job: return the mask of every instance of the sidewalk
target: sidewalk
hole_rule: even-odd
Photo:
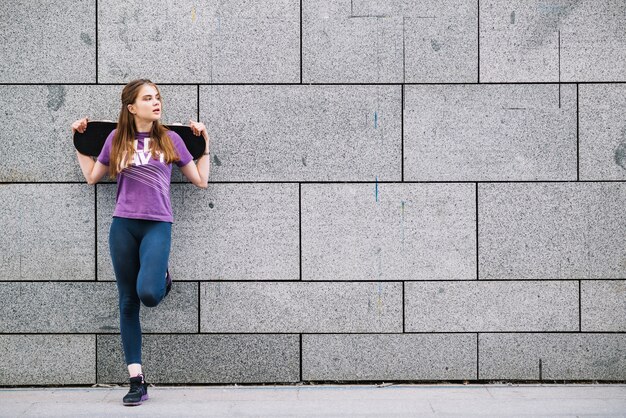
[[[149,388],[150,399],[136,407],[123,407],[120,401],[127,391],[128,387],[64,388],[0,388],[0,417],[33,416],[148,416],[152,417],[193,416],[226,417],[238,416],[259,417],[404,417],[427,416],[579,416],[626,417],[626,384],[557,384],[441,385],[392,384],[388,385],[306,385],[284,386],[158,386]]]

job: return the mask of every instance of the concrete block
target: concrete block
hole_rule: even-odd
[[[364,86],[360,85],[312,85],[284,86],[200,86],[201,119],[209,122],[209,134],[217,139],[211,143],[212,159],[210,181],[372,181],[376,180],[401,181],[401,86],[395,85]]]
[[[142,365],[148,382],[165,384],[174,383],[266,383],[295,382],[299,380],[299,336],[287,334],[229,335],[217,335],[196,334],[194,335],[147,335],[143,337],[143,348]],[[125,363],[119,335],[98,336],[98,383],[123,383],[128,381],[128,373]]]
[[[61,385],[94,384],[96,375],[95,370],[96,357],[95,352],[95,335],[0,335],[0,385]]]
[[[384,2],[365,0],[344,1],[340,0],[311,1],[305,0],[302,4],[302,26],[303,82],[340,83],[468,82],[477,81],[477,1],[452,0],[440,1],[431,0],[416,2],[405,0],[395,0]]]
[[[258,283],[238,282],[234,283],[215,282],[201,284],[201,332],[402,332],[402,283],[330,283],[299,282],[279,283],[274,282]]]
[[[496,0],[485,0],[480,2],[480,82],[557,82],[626,81],[626,9],[622,0],[584,0],[580,1],[556,0],[548,2],[541,0],[513,0],[504,2]]]
[[[471,184],[303,184],[301,188],[302,262],[302,279],[309,280],[451,280],[476,278],[476,230],[475,185]]]
[[[325,381],[331,380],[350,381],[363,381],[431,380],[438,379],[451,380],[476,379],[476,334],[394,334],[390,335],[376,334],[302,334],[302,380]]]
[[[117,121],[121,107],[120,99],[123,86],[86,86],[82,85],[16,86],[5,85],[0,87],[0,108],[4,110],[5,124],[0,133],[0,154],[5,157],[0,169],[0,182],[57,182],[73,181],[86,182],[79,165],[72,139],[71,124],[76,120],[87,116],[92,120],[101,120],[105,119]],[[188,124],[189,119],[197,120],[197,88],[193,86],[159,86],[163,96],[163,123],[179,122]],[[43,121],[33,131],[33,120]],[[102,182],[112,181],[105,177]]]
[[[525,333],[507,334],[479,334],[479,379],[540,380],[623,380],[626,375],[626,334],[581,333],[541,333],[537,334]]]
[[[580,180],[626,180],[626,128],[624,124],[624,115],[626,111],[626,85],[614,84],[580,84],[579,89],[579,130]]]
[[[470,332],[493,331],[579,331],[579,290],[577,281],[540,282],[542,281],[507,282],[489,281],[466,281],[462,282],[405,282],[405,331],[410,332]]]
[[[151,1],[144,0],[131,3],[117,2],[98,6],[99,45],[98,52],[99,63],[98,74],[100,82],[120,83],[133,78],[146,77],[161,83],[266,83],[287,82],[294,83],[300,81],[300,13],[298,0],[276,0],[260,2],[241,0],[225,2],[201,2],[165,0]],[[152,57],[146,60],[137,57]]]
[[[408,181],[476,181],[577,180],[576,85],[556,86],[558,85],[419,85],[405,87],[404,168],[404,179]]]
[[[172,243],[169,261],[173,280],[293,280],[299,277],[298,184],[269,184],[211,184],[208,189],[201,189],[189,184],[176,184],[171,186],[171,197],[174,219],[172,230]],[[110,227],[115,203],[116,185],[98,186],[98,280],[114,280],[108,241]]]
[[[96,83],[96,31],[95,22],[96,4],[95,0],[80,1],[74,0],[56,3],[43,3],[19,0],[5,3],[0,10],[0,20],[2,24],[0,37],[0,83]]]
[[[118,291],[115,283],[6,283],[0,283],[0,332],[13,333],[89,333],[101,333],[120,332],[120,325]],[[143,332],[198,332],[198,283],[175,283],[170,293],[157,307],[149,308],[142,304],[140,310],[140,319]]]
[[[1,184],[0,189],[0,222],[2,229],[0,236],[0,280],[94,280],[94,200],[93,189],[86,185],[70,184]]]
[[[626,184],[614,183],[503,183],[478,185],[478,199],[479,279],[602,279],[623,278],[626,274],[626,248],[623,244],[623,233],[626,229],[624,210],[626,203]]]
[[[600,280],[596,281],[581,281],[581,327],[582,331],[598,331],[621,332],[626,331],[626,280],[621,280],[609,281]]]

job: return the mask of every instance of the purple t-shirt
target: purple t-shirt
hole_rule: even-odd
[[[132,163],[117,175],[117,192],[115,209],[113,215],[119,217],[173,222],[173,217],[170,198],[170,184],[172,168],[172,164],[167,164],[160,159],[153,158],[149,152],[151,146],[148,132],[138,132],[134,143],[135,153]],[[182,139],[178,134],[172,131],[167,131],[181,160],[176,162],[180,168],[193,160]],[[104,165],[109,165],[111,148],[116,129],[114,129],[107,138],[102,150],[97,159]],[[146,152],[143,152],[146,145]]]

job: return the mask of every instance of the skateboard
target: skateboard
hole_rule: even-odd
[[[117,126],[117,122],[101,120],[103,121],[88,121],[87,127],[83,133],[76,131],[73,137],[74,146],[79,152],[85,155],[97,157],[100,153],[108,136]],[[163,126],[166,128],[177,133],[183,140],[188,150],[194,159],[198,159],[205,151],[205,141],[202,135],[195,136],[190,126],[186,126],[181,124],[169,124]]]

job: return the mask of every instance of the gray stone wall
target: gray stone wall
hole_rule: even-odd
[[[93,119],[117,119],[122,86],[133,78],[150,78],[162,87],[165,123],[199,119],[208,126],[213,155],[209,189],[194,188],[175,168],[171,193],[175,218],[170,265],[175,281],[172,293],[157,308],[142,308],[144,371],[153,383],[262,383],[398,381],[589,380],[626,381],[626,8],[624,0],[273,0],[216,2],[65,0],[44,5],[20,0],[0,5],[0,107],[4,123],[0,136],[0,385],[60,385],[123,382],[128,378],[121,349],[117,295],[107,242],[117,185],[108,182],[87,186],[76,160],[70,133],[70,122],[88,115]]]

